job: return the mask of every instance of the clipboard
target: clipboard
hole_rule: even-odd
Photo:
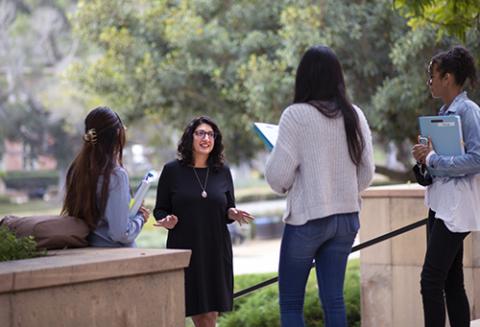
[[[460,116],[456,115],[450,115],[446,116],[422,116],[418,118],[419,122],[421,136],[430,137],[434,151],[438,154],[441,155],[453,156],[465,154],[462,129]]]
[[[463,141],[462,124],[459,115],[449,115],[447,116],[423,116],[418,118],[418,122],[420,126],[420,135],[430,138],[432,142],[433,149],[437,154],[447,156],[456,156],[465,154],[465,149]],[[432,176],[447,176],[446,173],[439,172],[435,169],[429,167],[428,170]]]
[[[255,131],[259,136],[262,140],[268,149],[269,150],[271,151],[275,145],[276,141],[278,137],[278,125],[271,124],[265,123],[256,122],[252,124]]]

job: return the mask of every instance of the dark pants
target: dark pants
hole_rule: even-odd
[[[465,291],[464,282],[462,258],[463,260],[463,240],[470,233],[455,233],[450,231],[444,224],[443,220],[435,218],[435,213],[430,209],[428,224],[427,249],[421,277],[421,291],[424,309],[425,327],[445,327],[445,299],[451,327],[468,327],[470,324],[470,316],[468,299]]]

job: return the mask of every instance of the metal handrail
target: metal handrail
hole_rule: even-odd
[[[373,245],[394,237],[400,235],[427,224],[428,218],[424,218],[416,222],[400,228],[385,234],[352,247],[351,253],[355,252]],[[278,276],[272,278],[259,283],[247,288],[234,293],[233,298],[235,299],[253,292],[257,290],[272,284],[278,281]],[[315,265],[313,262],[312,269]]]

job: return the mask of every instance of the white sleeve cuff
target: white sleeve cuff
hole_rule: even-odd
[[[431,150],[433,151],[430,151],[428,155],[426,157],[425,162],[427,166],[430,166],[430,159],[433,154],[436,154],[435,151]]]

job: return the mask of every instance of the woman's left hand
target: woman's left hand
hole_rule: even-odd
[[[254,217],[249,213],[245,211],[237,209],[232,207],[228,209],[228,217],[233,220],[237,221],[241,226],[243,222],[247,224],[254,220]]]
[[[418,143],[413,146],[411,151],[413,156],[417,162],[424,164],[426,164],[425,160],[427,156],[433,149],[430,139],[429,138],[428,145]]]

